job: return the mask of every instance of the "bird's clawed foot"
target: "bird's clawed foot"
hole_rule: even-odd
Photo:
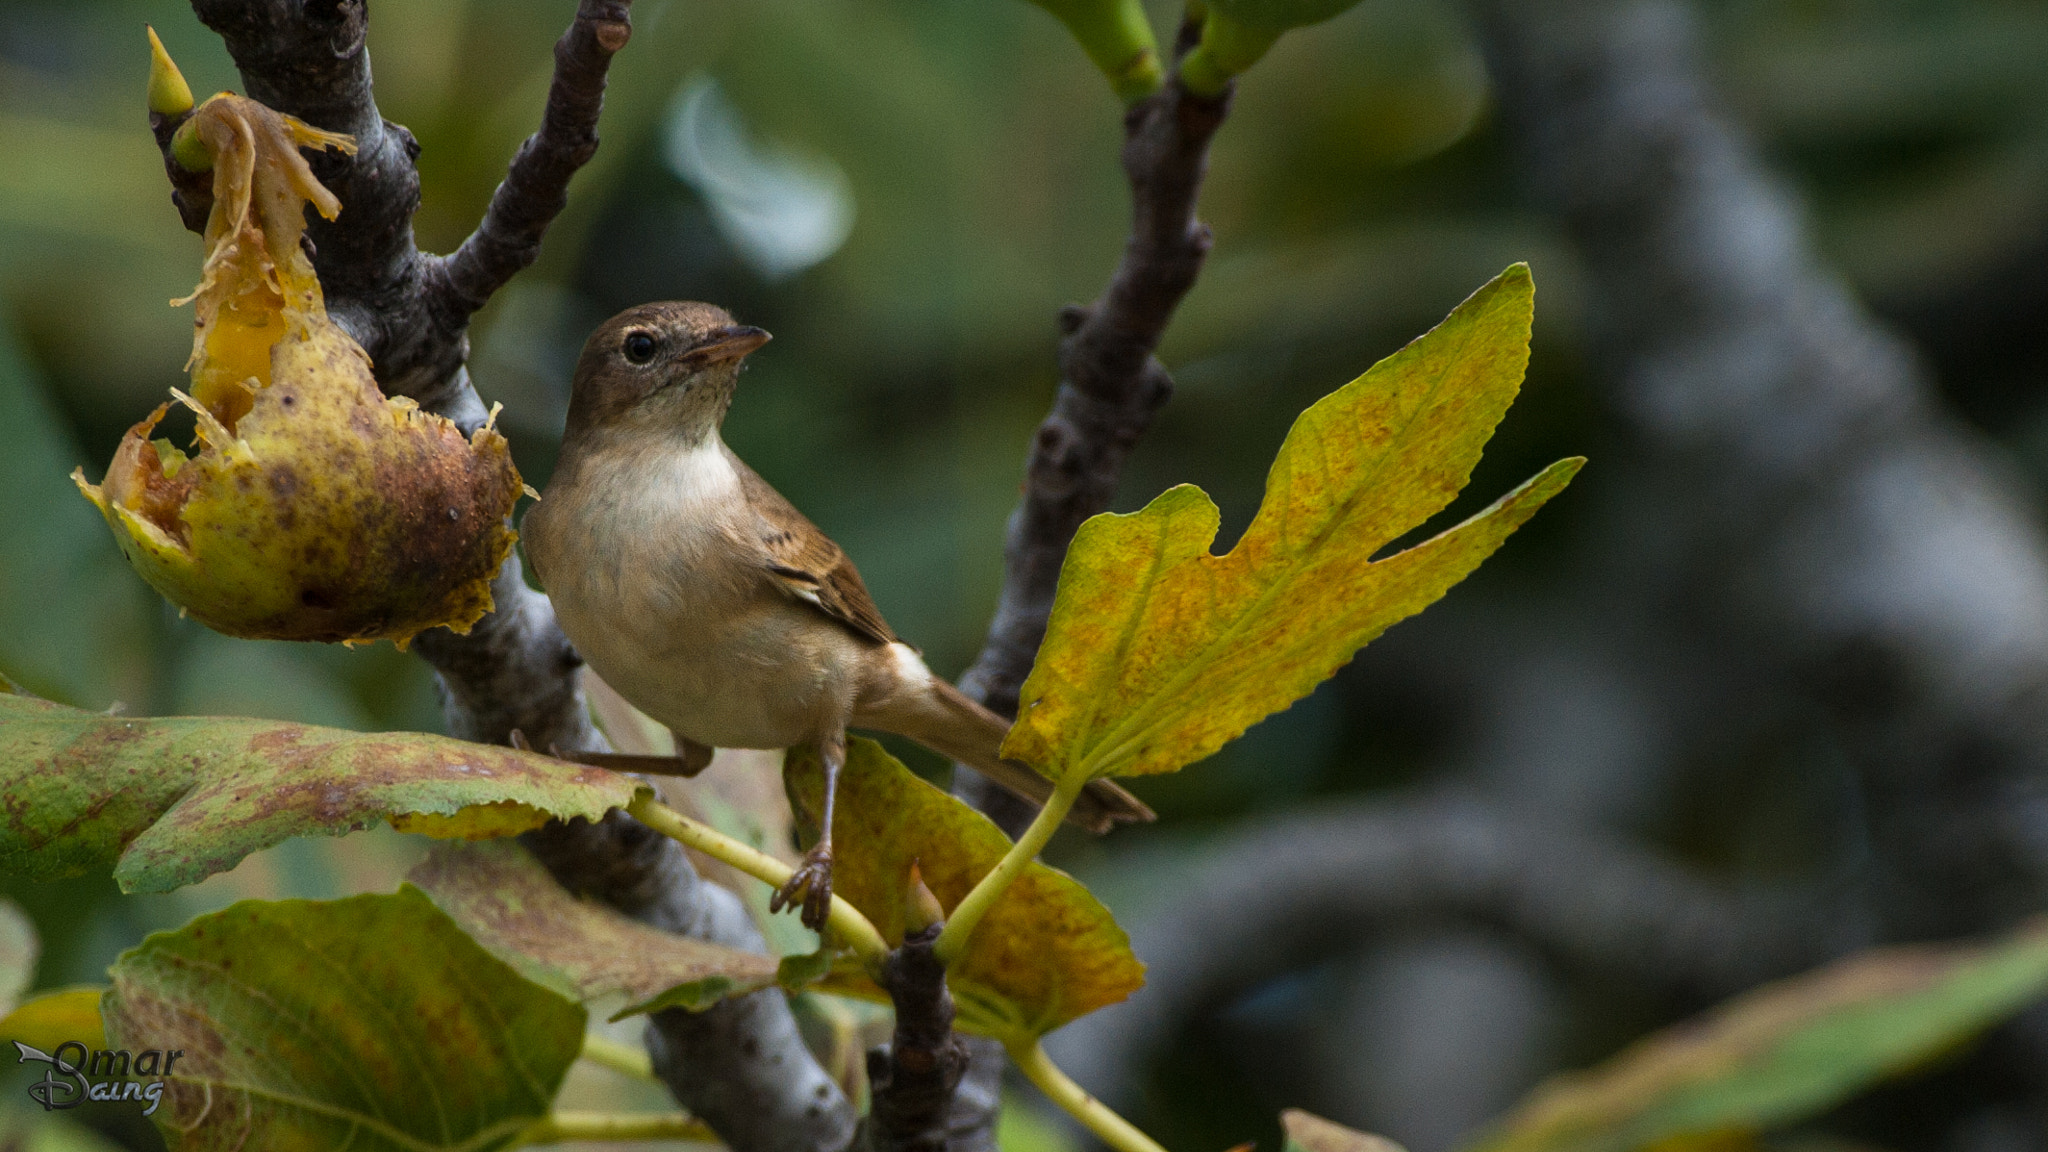
[[[829,843],[819,843],[808,851],[791,877],[771,898],[770,912],[779,912],[784,906],[801,904],[801,922],[813,931],[824,931],[832,896],[832,852]]]

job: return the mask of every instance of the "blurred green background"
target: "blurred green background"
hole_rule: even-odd
[[[957,674],[977,649],[1000,582],[1000,540],[1028,438],[1054,389],[1055,309],[1095,295],[1118,257],[1127,221],[1117,102],[1053,18],[1017,0],[640,0],[633,43],[615,62],[599,157],[579,178],[541,259],[478,318],[472,372],[534,486],[546,483],[581,337],[612,311],[653,298],[711,299],[777,336],[752,362],[726,427],[729,443],[853,554],[884,612],[942,674]],[[153,24],[199,94],[237,84],[220,42],[172,0],[0,0],[0,632],[0,668],[37,693],[90,708],[267,716],[358,728],[437,729],[440,710],[426,665],[385,645],[360,650],[231,641],[177,617],[122,562],[103,523],[65,477],[76,464],[97,479],[122,432],[181,382],[191,318],[165,304],[196,282],[200,241],[180,228],[143,118],[144,22]],[[1559,454],[1599,455],[1613,429],[1583,371],[1573,257],[1518,192],[1478,52],[1456,4],[1365,0],[1339,20],[1288,36],[1246,79],[1216,147],[1203,209],[1217,248],[1161,351],[1180,389],[1128,470],[1119,504],[1128,509],[1176,481],[1202,484],[1224,508],[1226,542],[1250,519],[1272,452],[1297,411],[1421,331],[1510,261],[1534,264],[1540,310],[1531,383],[1474,482],[1485,499]],[[1958,412],[2007,443],[2021,467],[2048,478],[2042,259],[2048,250],[2048,4],[1917,0],[1721,0],[1705,5],[1715,76],[1728,102],[1807,203],[1817,243],[1877,310],[1916,342]],[[538,113],[569,0],[409,0],[375,7],[371,43],[382,112],[421,140],[421,246],[446,252],[464,237]],[[1347,677],[1194,770],[1141,785],[1164,821],[1106,844],[1057,846],[1124,911],[1169,874],[1146,853],[1277,809],[1429,777],[1446,739],[1428,701],[1363,689]],[[120,898],[104,880],[11,888],[47,937],[42,987],[92,980],[142,934],[238,896],[328,895],[393,884],[416,847],[383,834],[283,847],[175,897]],[[1212,1071],[1163,1088],[1148,1117],[1170,1145],[1213,1148],[1264,1134],[1277,1101],[1216,1051]],[[1503,600],[1554,577],[1574,532],[1572,500],[1563,499],[1456,596]]]

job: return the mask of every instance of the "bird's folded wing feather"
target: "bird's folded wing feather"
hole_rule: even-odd
[[[897,639],[872,600],[851,560],[826,534],[807,519],[777,491],[736,456],[730,457],[747,503],[754,512],[767,570],[793,594],[860,634],[882,645]]]

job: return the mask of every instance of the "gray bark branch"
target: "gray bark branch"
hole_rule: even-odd
[[[476,234],[446,260],[418,252],[410,223],[418,203],[417,144],[404,128],[384,120],[376,109],[365,42],[367,14],[363,0],[194,0],[194,10],[225,41],[250,96],[318,127],[353,134],[359,147],[354,158],[330,152],[308,158],[317,175],[345,206],[337,221],[313,220],[309,233],[331,316],[370,354],[379,384],[473,430],[486,416],[467,375],[468,319],[512,275],[533,261],[547,225],[565,204],[568,181],[595,150],[606,68],[628,36],[628,0],[585,0],[556,48],[556,70],[541,129],[521,147]],[[782,993],[770,990],[720,1004],[704,1013],[664,1012],[651,1019],[647,1041],[658,1073],[680,1101],[738,1152],[839,1152],[852,1137],[852,1106],[803,1044]],[[575,676],[581,662],[557,625],[547,598],[525,586],[515,554],[492,583],[496,607],[464,637],[438,630],[418,637],[417,649],[439,674],[450,731],[466,739],[505,744],[516,728],[536,747],[602,751],[605,741],[590,723]],[[564,885],[668,930],[760,951],[766,947],[736,896],[698,878],[679,846],[615,811],[602,821],[551,825],[524,838]],[[187,228],[203,229],[211,186],[179,169],[166,155],[176,202]],[[153,116],[151,127],[166,150],[175,122]]]
[[[1068,1026],[1047,1045],[1071,1075],[1113,1105],[1133,1103],[1149,1058],[1174,1039],[1178,1029],[1275,975],[1362,946],[1403,918],[1448,914],[1517,934],[1564,966],[1702,1000],[1800,969],[1861,941],[1849,929],[1832,939],[1792,930],[1826,894],[1746,895],[1721,888],[1606,835],[1459,799],[1365,803],[1281,818],[1204,850],[1201,864],[1174,884],[1184,895],[1129,926],[1133,949],[1147,963],[1147,986],[1135,997]]]
[[[1493,0],[1478,7],[1495,76],[1537,197],[1559,216],[1588,269],[1599,381],[1629,425],[1642,485],[1675,501],[1660,593],[1710,623],[1702,648],[1738,651],[1789,698],[1806,697],[1825,711],[1869,795],[1876,907],[1891,938],[1946,936],[1994,929],[2039,906],[2044,890],[2043,789],[2048,773],[2048,554],[2035,500],[1990,443],[1944,414],[1917,360],[1872,318],[1810,248],[1797,209],[1714,102],[1704,82],[1691,10],[1669,2]]]
[[[1211,141],[1228,114],[1233,87],[1212,98],[1186,92],[1175,73],[1160,92],[1126,110],[1122,163],[1132,190],[1133,223],[1123,256],[1102,295],[1089,306],[1068,306],[1059,314],[1061,380],[1052,409],[1035,434],[1026,460],[1024,496],[1006,525],[1004,583],[983,649],[958,682],[963,692],[1002,715],[1015,717],[1020,692],[1044,636],[1064,556],[1081,522],[1111,507],[1124,465],[1173,391],[1171,375],[1153,355],[1173,314],[1199,275],[1213,238],[1196,214]],[[953,1152],[992,1150],[1006,1055],[997,1041],[967,1038],[970,1062],[954,1096],[950,1124]],[[955,771],[955,791],[1016,837],[1031,820],[1032,806],[969,771]],[[1178,32],[1174,57],[1185,55],[1199,36],[1199,25],[1186,20]]]

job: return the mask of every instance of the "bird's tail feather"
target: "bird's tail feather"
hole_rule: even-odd
[[[890,709],[888,728],[969,766],[1008,790],[1042,806],[1052,795],[1053,783],[1024,764],[1002,758],[997,754],[1011,724],[940,679],[932,676],[927,691],[916,693],[910,706]],[[1065,819],[1100,835],[1119,824],[1151,822],[1156,814],[1134,795],[1109,780],[1094,780],[1086,787]]]

